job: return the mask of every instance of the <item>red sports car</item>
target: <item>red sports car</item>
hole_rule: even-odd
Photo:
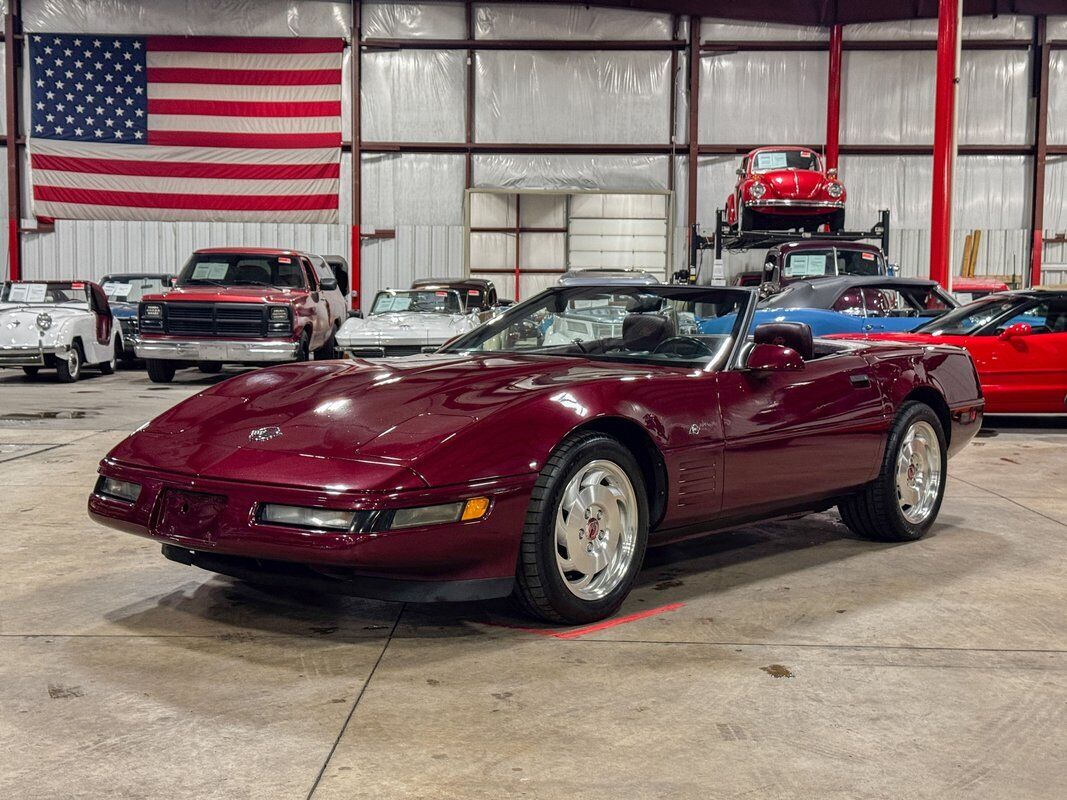
[[[815,151],[801,147],[762,147],[750,151],[742,160],[735,189],[726,201],[726,223],[738,226],[739,231],[804,229],[812,232],[825,225],[833,232],[844,228],[846,192],[843,185],[838,181],[836,169],[825,169],[822,157]]]
[[[983,403],[974,365],[960,348],[813,340],[807,325],[765,324],[746,337],[758,296],[749,289],[657,285],[556,287],[516,306],[435,353],[398,360],[314,362],[273,367],[233,377],[174,407],[120,443],[104,458],[88,512],[103,524],[159,541],[170,559],[239,577],[306,583],[364,596],[421,601],[487,598],[513,594],[530,613],[554,622],[577,623],[603,618],[619,608],[639,572],[647,545],[781,515],[839,506],[845,523],[861,536],[892,541],[919,539],[937,517],[946,482],[946,458],[961,449],[980,427]],[[698,327],[713,316],[732,320],[723,333],[701,334]]]
[[[1067,414],[1067,290],[1030,290],[989,295],[953,310],[907,333],[872,334],[863,338],[922,344],[950,344],[965,348],[971,353],[978,371],[986,400],[986,411],[992,413]]]

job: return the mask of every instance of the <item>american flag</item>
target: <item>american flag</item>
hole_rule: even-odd
[[[38,216],[73,219],[337,222],[341,133],[341,39],[298,38],[131,36],[30,34],[31,95],[30,147],[34,210]]]

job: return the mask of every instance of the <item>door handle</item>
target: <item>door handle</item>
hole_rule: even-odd
[[[849,376],[852,387],[858,389],[871,387],[871,382],[869,376],[866,374],[853,374]]]

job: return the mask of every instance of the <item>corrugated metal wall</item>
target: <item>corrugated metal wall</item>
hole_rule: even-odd
[[[480,141],[667,143],[670,139],[669,55],[651,52],[542,52],[484,51],[476,55],[476,137]],[[363,226],[396,229],[396,240],[373,240],[363,245],[364,296],[425,274],[460,275],[463,268],[463,159],[460,155],[385,155],[364,158]],[[176,269],[194,247],[210,245],[281,245],[349,256],[348,226],[58,222],[55,232],[25,237],[25,273],[30,276],[99,275],[118,269]],[[748,53],[705,54],[701,61],[700,134],[704,143],[823,141],[827,57],[822,53]],[[24,0],[23,14],[26,31],[264,35],[348,36],[349,3],[329,0],[231,0],[222,6],[209,0]],[[462,52],[425,50],[363,54],[364,138],[459,142],[462,138],[465,70]],[[842,143],[930,143],[933,117],[933,52],[850,52],[846,53]],[[985,230],[977,271],[996,274],[1021,273],[1028,247],[1030,158],[1018,156],[964,156],[959,161],[956,197],[957,244],[974,227]],[[892,254],[906,275],[927,271],[931,159],[924,156],[843,158],[840,172],[849,192],[849,221],[867,228],[880,207],[893,209]],[[1030,143],[1031,136],[1030,62],[1024,50],[964,51],[959,116],[962,143]],[[474,164],[475,186],[527,188],[666,189],[671,158],[665,156],[478,156]],[[478,38],[590,39],[601,38],[669,39],[672,27],[668,15],[532,3],[475,5]],[[463,3],[365,3],[363,25],[368,38],[462,38],[465,34]],[[733,185],[736,156],[699,159],[698,219],[708,226]],[[826,39],[826,29],[705,20],[701,39]],[[1054,51],[1051,75],[1050,141],[1067,144],[1067,51]],[[1067,229],[1067,159],[1052,158],[1048,167],[1046,222],[1048,231]],[[1028,17],[966,18],[965,37],[1030,40],[1032,22]],[[918,39],[936,37],[936,22],[926,20],[846,27],[848,38]],[[684,265],[686,200],[684,190],[675,197],[674,267]],[[684,147],[687,64],[679,58],[676,141]],[[1049,21],[1049,38],[1067,38],[1067,17]],[[675,186],[684,189],[687,167],[680,155],[674,163]],[[1067,248],[1049,246],[1046,260],[1067,262]],[[341,219],[349,216],[348,181],[342,180]],[[343,116],[347,127],[349,96],[346,76]]]

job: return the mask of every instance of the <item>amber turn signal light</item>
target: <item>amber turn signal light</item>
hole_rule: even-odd
[[[465,503],[461,517],[461,521],[470,521],[482,518],[487,512],[490,505],[490,501],[488,497],[479,497],[468,499]]]

